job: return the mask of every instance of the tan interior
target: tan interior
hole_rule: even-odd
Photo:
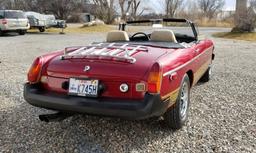
[[[110,42],[126,41],[129,41],[129,37],[127,33],[128,32],[122,31],[114,30],[116,31],[110,31],[107,35],[107,40],[105,41]]]
[[[154,32],[151,34],[151,40],[154,41],[158,41],[169,42],[173,42],[177,43],[177,41],[175,35],[172,30],[165,29],[163,30],[152,31]]]

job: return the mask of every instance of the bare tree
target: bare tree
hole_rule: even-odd
[[[24,5],[25,5],[23,0],[10,0],[12,1],[8,0],[2,0],[1,3],[2,3],[1,6],[2,7],[5,9],[24,9]]]
[[[96,6],[95,15],[99,18],[108,23],[111,23],[113,21],[115,12],[114,5],[115,0],[92,0],[93,4]]]
[[[133,0],[119,0],[119,4],[121,12],[121,18],[124,20],[126,20],[127,16],[128,12],[129,13]]]
[[[204,15],[206,17],[211,20],[216,14],[217,13],[219,12],[217,11],[221,11],[221,10],[224,6],[225,5],[225,1],[223,0],[198,0],[198,3],[199,7]]]
[[[183,5],[176,14],[180,17],[189,19],[193,21],[196,20],[200,17],[200,13],[199,8],[197,2],[193,1],[188,1],[187,0],[186,5]]]
[[[50,0],[52,1],[48,1],[48,9],[47,11],[52,13],[55,14],[56,17],[60,19],[67,19],[68,17],[71,13],[76,13],[74,12],[80,11],[79,4],[81,4],[77,1],[69,0]]]
[[[146,11],[150,11],[151,8],[146,6],[147,5],[143,5],[141,4],[146,1],[141,0],[132,0],[131,7],[131,9],[130,14],[132,19],[135,20],[140,16],[142,16],[142,14]]]
[[[139,0],[134,0],[132,1],[131,10],[131,17],[132,15],[133,19],[136,19],[138,14],[137,15],[139,7],[141,3],[141,1]],[[144,12],[139,13],[141,14]]]
[[[0,9],[6,9],[6,0],[0,0]]]
[[[109,5],[107,13],[108,13],[107,19],[107,23],[111,23],[114,19],[114,15],[115,13],[114,8],[114,4],[115,0],[109,0]]]
[[[29,11],[33,11],[41,13],[47,13],[49,10],[50,1],[40,0],[23,0],[26,5],[24,7],[25,10]]]
[[[250,3],[250,7],[254,10],[252,11],[256,12],[256,0],[251,0]]]
[[[165,10],[166,14],[166,17],[174,17],[176,12],[181,6],[183,4],[184,0],[165,0],[164,3]]]
[[[57,18],[62,19],[68,19],[69,16],[75,14],[79,13],[84,11],[85,9],[84,4],[90,2],[93,9],[89,10],[98,17],[108,23],[109,23],[113,20],[115,12],[114,5],[115,0],[0,0],[0,8],[9,9],[16,9],[28,11],[35,11],[41,13],[43,13],[54,14]]]
[[[53,0],[49,1],[43,0],[5,0],[4,6],[5,4],[5,9],[15,9],[29,11],[34,11],[42,13],[50,13],[54,14],[57,18],[62,19],[67,19],[69,15],[78,11],[80,11],[81,1],[69,0]]]
[[[4,9],[5,7],[5,0],[0,0],[0,9]]]

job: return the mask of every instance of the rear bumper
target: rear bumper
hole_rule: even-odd
[[[22,30],[27,30],[31,27],[30,26],[26,27],[4,27],[4,26],[0,28],[2,32],[14,32]]]
[[[25,84],[24,89],[24,97],[27,102],[34,106],[48,109],[60,111],[65,112],[84,113],[89,114],[106,116],[110,116],[136,120],[141,119],[149,118],[155,116],[160,116],[165,113],[168,108],[169,104],[168,102],[163,102],[160,97],[160,95],[156,95],[146,94],[143,100],[139,101],[140,100],[134,100],[112,99],[87,98],[81,97],[75,97],[61,94],[51,93],[43,91],[36,85]]]

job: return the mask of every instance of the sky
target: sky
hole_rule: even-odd
[[[227,10],[235,10],[236,1],[235,3],[235,1],[237,0],[225,0],[225,4],[226,2],[225,7],[224,9]]]
[[[163,5],[160,3],[164,1],[162,0],[150,0],[151,7],[157,12],[155,13],[160,13],[162,12],[158,10],[163,10]],[[225,0],[225,3],[224,10],[235,10],[235,8],[236,0]],[[190,1],[195,1],[193,0],[187,0]]]

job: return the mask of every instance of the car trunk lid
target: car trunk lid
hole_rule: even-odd
[[[155,63],[158,58],[166,53],[166,49],[156,48],[152,47],[138,46],[134,46],[127,44],[116,45],[112,44],[108,44],[100,47],[96,46],[96,45],[88,47],[82,47],[74,49],[66,49],[64,56],[57,57],[50,62],[46,72],[50,76],[65,78],[76,77],[94,77],[101,78],[99,77],[116,78],[123,78],[142,79],[145,74],[151,67]]]

